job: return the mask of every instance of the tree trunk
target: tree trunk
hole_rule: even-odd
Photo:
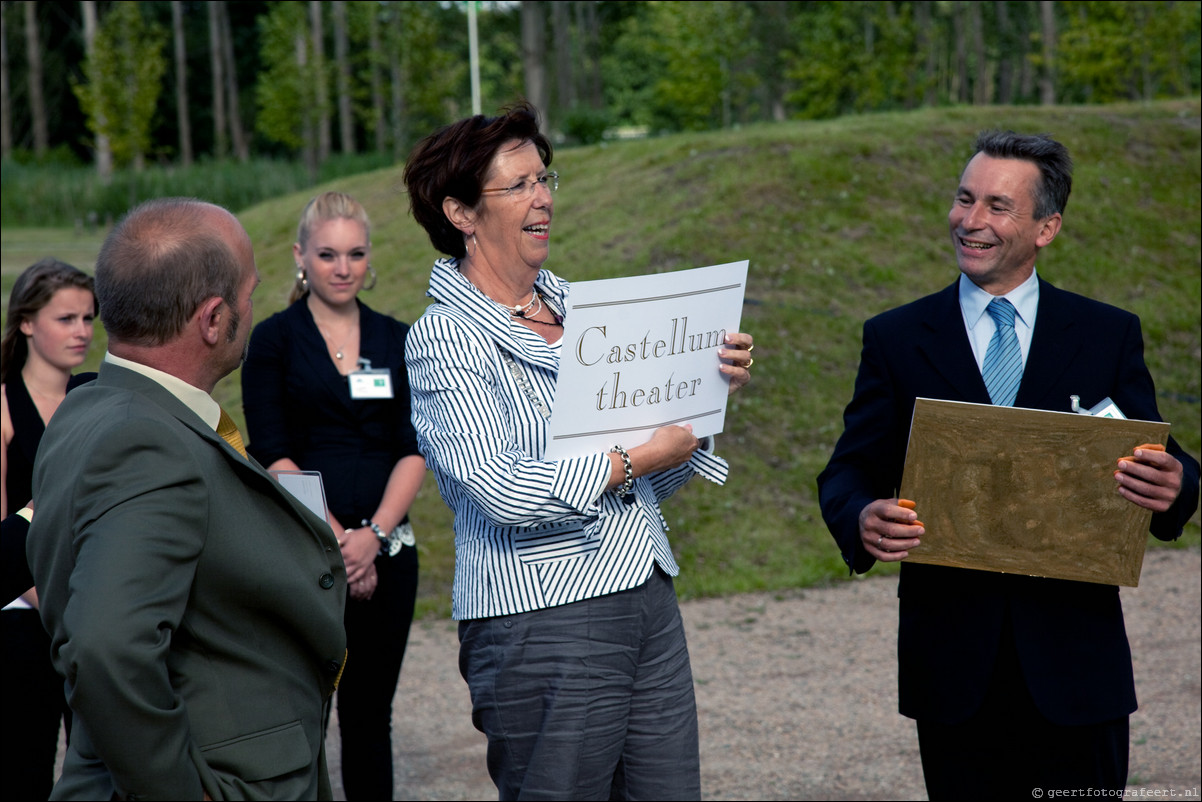
[[[173,28],[176,88],[177,122],[179,129],[181,163],[185,168],[193,163],[192,141],[187,88],[187,70],[186,47],[183,24],[182,2],[178,0],[171,1]]]
[[[521,0],[521,21],[522,59],[524,72],[526,96],[541,112],[541,130],[545,135],[551,127],[548,117],[548,93],[546,83],[545,54],[545,12],[544,3],[539,0]]]
[[[9,55],[7,45],[7,31],[6,18],[0,8],[0,159],[6,161],[10,159],[13,150],[12,119],[10,84]]]
[[[573,60],[582,64],[584,59],[580,48],[573,48],[571,27],[569,15],[570,7],[568,3],[556,2],[551,4],[554,47],[556,92],[555,105],[561,120],[566,112],[576,105],[576,97],[572,67]]]
[[[108,135],[98,130],[95,134],[95,152],[94,156],[98,175],[104,185],[108,185],[111,181],[113,173],[113,161],[111,145]],[[93,52],[98,25],[95,0],[85,0],[81,3],[83,15],[85,48],[86,55],[90,58]],[[104,128],[105,119],[102,110],[96,109],[98,128]]]
[[[302,101],[302,158],[311,183],[316,183],[318,176],[318,162],[312,104]],[[295,44],[296,59],[299,75],[305,75],[308,61],[307,56],[307,41],[306,32],[302,24],[296,33]]]
[[[223,59],[222,27],[220,23],[220,3],[212,2],[206,4],[208,12],[210,47],[210,62],[212,77],[212,92],[214,135],[214,156],[218,159],[224,159],[228,153],[228,143],[225,107],[225,83],[223,73],[224,57]]]
[[[229,122],[234,152],[237,159],[243,163],[247,163],[250,157],[248,144],[240,113],[240,96],[235,58],[233,54],[233,40],[228,13],[227,3],[217,3],[221,8],[220,17],[222,36],[222,51],[229,115]]]
[[[28,68],[28,89],[31,114],[33,140],[35,155],[39,158],[44,157],[48,151],[48,129],[43,89],[43,67],[41,57],[42,52],[37,15],[37,3],[32,0],[27,0],[24,4]]]
[[[347,155],[356,153],[351,97],[351,74],[349,62],[349,46],[345,0],[336,0],[332,3],[334,29],[340,139],[342,152]]]
[[[582,32],[585,52],[587,53],[587,96],[590,107],[596,110],[604,109],[603,84],[601,65],[600,23],[597,12],[597,2],[583,2],[579,5],[583,8],[583,22],[578,25]]]
[[[311,0],[309,5],[313,59],[313,70],[316,92],[316,104],[318,143],[317,163],[322,164],[329,158],[332,147],[332,122],[329,107],[329,92],[325,73],[324,50],[324,32],[321,0]]]
[[[915,4],[916,40],[919,51],[926,54],[925,71],[920,86],[922,96],[919,102],[924,106],[934,106],[938,99],[937,84],[938,64],[938,52],[936,46],[937,37],[931,12],[932,0],[920,0]]]
[[[1017,96],[1020,102],[1026,102],[1035,97],[1036,65],[1031,52],[1031,43],[1033,35],[1039,24],[1038,20],[1039,12],[1038,4],[1024,3],[1017,7],[1019,22],[1017,26],[1017,34],[1021,40],[1018,85]]]
[[[371,12],[372,16],[369,25],[369,68],[373,118],[374,151],[383,154],[386,148],[385,107],[381,69],[382,53],[379,26],[379,7],[373,7]]]
[[[968,3],[969,9],[969,19],[971,27],[975,66],[973,88],[973,101],[975,105],[988,105],[992,99],[992,71],[985,47],[982,14],[982,4],[978,2]]]
[[[1014,34],[1006,0],[998,0],[994,3],[997,29],[996,40],[999,44],[1000,53],[997,68],[997,97],[1000,104],[1008,105],[1014,103],[1014,75],[1015,53],[1019,48],[1017,38]]]
[[[394,160],[400,162],[405,158],[406,137],[404,88],[406,80],[404,57],[402,46],[404,30],[403,19],[404,3],[393,3],[393,12],[392,17],[393,27],[389,37],[393,46],[388,47],[389,59],[391,102],[391,123],[392,145]]]
[[[1042,67],[1040,79],[1040,101],[1042,105],[1055,105],[1055,64],[1056,32],[1054,14],[1054,3],[1050,0],[1041,0],[1040,4],[1042,36]]]
[[[1152,46],[1147,33],[1148,17],[1149,12],[1147,4],[1139,3],[1132,9],[1135,19],[1134,42],[1138,50],[1140,69],[1140,87],[1139,92],[1134,99],[1141,99],[1145,101],[1150,101],[1154,99],[1154,82],[1152,74],[1150,50]]]
[[[953,26],[955,46],[955,88],[954,95],[958,103],[965,104],[969,102],[969,80],[966,47],[965,16],[965,3],[957,1],[953,6]]]

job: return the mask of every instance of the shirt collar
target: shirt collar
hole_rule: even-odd
[[[209,394],[166,372],[126,359],[114,355],[107,351],[103,361],[133,371],[150,379],[162,386],[216,431],[222,408]]]
[[[961,274],[959,284],[959,300],[966,324],[971,331],[981,319],[990,301],[997,297],[1005,297],[1016,308],[1016,319],[1029,329],[1033,327],[1038,304],[1039,286],[1037,273],[1033,270],[1031,275],[1020,285],[1002,296],[994,296],[977,286],[966,276]]]
[[[558,368],[559,345],[550,345],[530,328],[516,324],[504,308],[487,297],[459,271],[459,259],[443,258],[435,262],[431,275],[427,296],[467,314],[482,331],[501,347],[534,363],[553,368]],[[545,269],[540,269],[533,286],[543,295],[543,300],[555,314],[564,316],[571,284]]]

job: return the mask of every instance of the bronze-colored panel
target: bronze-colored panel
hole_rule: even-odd
[[[900,496],[914,500],[926,533],[907,561],[1137,587],[1151,513],[1119,496],[1113,476],[1117,460],[1143,443],[1167,443],[1170,424],[920,398],[916,400]]]

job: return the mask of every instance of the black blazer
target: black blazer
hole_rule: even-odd
[[[978,709],[990,679],[1004,630],[1010,629],[1026,683],[1040,711],[1056,724],[1090,724],[1127,715],[1136,708],[1131,662],[1117,587],[903,562],[899,584],[899,708],[904,715],[946,723],[961,722]],[[858,514],[871,500],[893,497],[900,483],[915,397],[926,397],[986,404],[990,401],[965,332],[956,282],[944,290],[870,319],[864,326],[861,362],[852,401],[845,410],[845,430],[818,481],[822,513],[851,570],[862,574],[874,564],[859,540]],[[1160,421],[1153,382],[1144,362],[1140,320],[1128,312],[1061,290],[1040,279],[1039,305],[1032,343],[1014,406],[1069,412],[1074,393],[1086,408],[1109,396],[1128,417]],[[1176,539],[1198,504],[1199,465],[1170,438],[1167,449],[1184,464],[1183,488],[1171,510],[1152,516],[1151,532],[1162,540]]]
[[[387,368],[391,372],[393,399],[352,400],[348,379],[337,371],[305,301],[299,301],[258,324],[252,333],[241,379],[249,451],[263,466],[287,456],[305,470],[321,471],[329,508],[343,525],[353,528],[374,515],[393,469],[400,458],[419,453],[411,420],[409,388],[404,360],[404,348],[409,326],[360,304],[360,356],[370,360],[372,369]]]

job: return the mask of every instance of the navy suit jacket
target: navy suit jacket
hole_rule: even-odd
[[[903,562],[899,584],[899,706],[903,715],[945,723],[961,722],[977,710],[987,690],[1004,632],[1012,632],[1023,676],[1037,706],[1053,722],[1066,725],[1095,723],[1125,716],[1137,708],[1130,655],[1117,587]],[[870,319],[864,326],[862,355],[853,398],[845,412],[845,430],[818,481],[822,514],[851,570],[861,574],[876,562],[863,548],[859,536],[858,514],[871,500],[894,497],[900,484],[915,397],[923,397],[986,404],[991,403],[967,337],[959,304],[958,281],[942,291]],[[1041,279],[1036,325],[1015,406],[1069,412],[1074,394],[1086,408],[1109,396],[1130,419],[1160,420],[1153,382],[1144,362],[1139,318],[1123,310],[1058,289]],[[1167,449],[1183,463],[1182,493],[1170,511],[1152,516],[1151,532],[1162,540],[1176,539],[1198,503],[1198,464],[1170,438]]]

